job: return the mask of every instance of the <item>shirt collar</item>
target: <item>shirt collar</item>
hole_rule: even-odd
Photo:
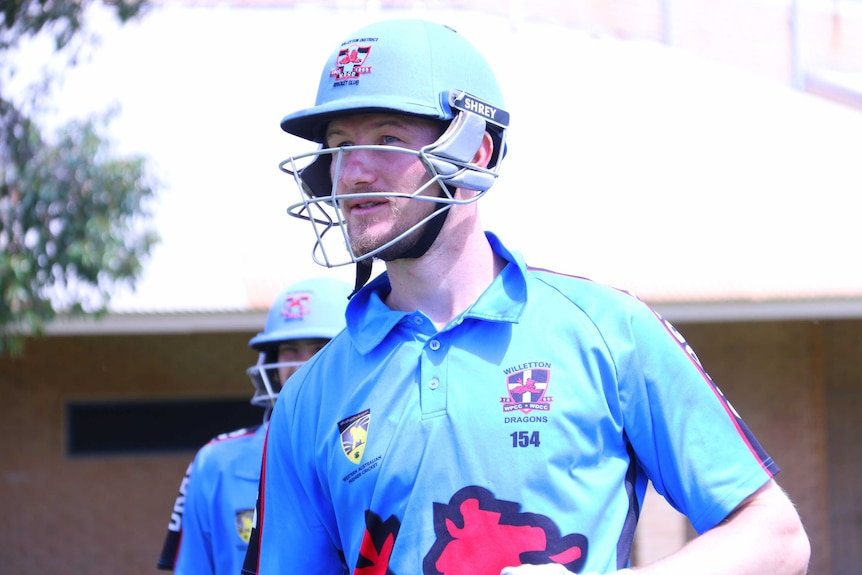
[[[509,251],[493,233],[485,231],[486,237],[494,252],[506,260],[508,264],[473,305],[457,318],[452,321],[448,329],[463,322],[467,318],[490,321],[516,323],[522,314],[526,301],[526,267],[520,254]],[[376,277],[353,296],[348,304],[346,314],[347,330],[356,349],[364,355],[377,347],[399,322],[412,313],[390,310],[382,300],[391,290],[388,275],[384,272]]]

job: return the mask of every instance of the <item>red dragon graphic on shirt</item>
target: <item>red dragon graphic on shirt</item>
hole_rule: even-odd
[[[557,563],[576,573],[583,567],[587,554],[587,538],[580,534],[571,534],[561,537],[557,525],[547,517],[539,514],[521,512],[519,503],[496,499],[489,490],[477,486],[469,486],[458,491],[447,504],[435,503],[433,516],[436,540],[423,562],[423,575],[498,575],[503,567],[522,564]],[[401,523],[393,516],[385,521],[372,512],[366,511],[366,531],[353,575],[397,575],[388,566]]]

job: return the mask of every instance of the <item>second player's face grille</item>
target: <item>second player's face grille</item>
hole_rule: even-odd
[[[255,388],[255,393],[251,401],[252,404],[261,407],[272,407],[275,403],[284,381],[305,362],[295,362],[265,363],[260,360],[258,364],[247,369],[247,373]]]

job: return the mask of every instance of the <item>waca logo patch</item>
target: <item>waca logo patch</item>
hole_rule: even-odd
[[[353,463],[357,465],[361,463],[367,441],[368,430],[370,422],[370,410],[366,410],[362,412],[349,417],[339,422],[338,425],[343,453]]]
[[[246,544],[249,542],[254,521],[254,509],[245,509],[241,510],[237,510],[235,516],[235,525],[236,531],[241,540]]]

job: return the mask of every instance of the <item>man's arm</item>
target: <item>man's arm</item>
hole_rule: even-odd
[[[635,571],[643,575],[689,575],[694,572],[703,575],[732,573],[736,575],[802,575],[806,573],[810,556],[810,544],[795,506],[773,479],[759,490],[742,502],[723,522],[693,540],[677,552]]]
[[[211,545],[210,509],[214,504],[210,492],[206,487],[209,482],[208,472],[202,464],[203,460],[202,451],[198,451],[186,488],[186,493],[184,511],[182,518],[182,532],[174,571],[175,575],[212,575],[215,571],[214,561]]]
[[[167,532],[157,564],[157,570],[173,571],[177,558],[182,532],[182,518],[184,510],[186,492],[191,473],[193,466],[193,462],[188,466],[176,497]]]
[[[631,571],[639,575],[751,575],[805,575],[810,555],[810,544],[796,509],[783,490],[771,479],[761,489],[745,500],[719,525],[694,539],[678,551],[656,562]],[[500,575],[561,575],[567,571],[561,565],[527,565],[505,568]],[[627,570],[615,573],[631,573]]]

